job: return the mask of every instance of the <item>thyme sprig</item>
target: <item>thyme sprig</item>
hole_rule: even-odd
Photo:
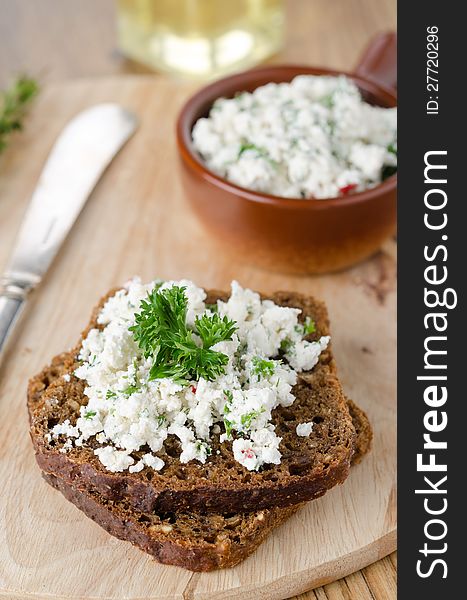
[[[9,137],[13,132],[22,129],[24,116],[28,106],[39,90],[38,83],[32,78],[25,76],[20,76],[13,82],[11,86],[4,91],[0,93],[0,153],[6,148]]]

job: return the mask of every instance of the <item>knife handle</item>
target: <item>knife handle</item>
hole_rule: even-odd
[[[25,305],[26,297],[29,291],[29,287],[14,283],[10,280],[5,279],[0,282],[0,365],[5,353],[7,342],[14,328],[17,323]]]

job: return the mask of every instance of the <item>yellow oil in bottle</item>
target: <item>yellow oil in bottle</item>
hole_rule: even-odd
[[[284,12],[282,0],[117,0],[118,6],[117,18],[120,48],[128,57],[156,69],[196,78],[211,78],[254,65],[278,50],[282,42]]]

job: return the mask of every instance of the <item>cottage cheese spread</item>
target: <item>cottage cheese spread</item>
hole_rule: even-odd
[[[151,282],[145,285],[135,278],[107,301],[98,317],[102,329],[91,329],[82,343],[78,359],[82,362],[73,375],[86,382],[87,405],[82,407],[75,426],[68,420],[53,427],[47,436],[66,441],[66,448],[81,446],[94,436],[100,445],[94,452],[104,466],[111,472],[123,471],[138,472],[146,466],[158,471],[164,466],[163,447],[168,435],[175,435],[181,445],[180,462],[185,463],[195,459],[204,463],[211,453],[211,432],[220,432],[219,423],[225,428],[220,441],[232,440],[233,458],[250,470],[256,470],[266,463],[279,464],[281,457],[278,437],[271,422],[271,413],[278,405],[289,406],[296,400],[291,390],[297,380],[297,372],[311,370],[330,341],[326,335],[314,342],[303,340],[304,335],[314,327],[309,319],[302,326],[298,321],[299,309],[278,306],[269,300],[262,301],[258,294],[232,281],[231,295],[227,302],[219,301],[214,305],[205,305],[206,292],[190,281]],[[193,327],[196,317],[217,311],[220,316],[235,321],[236,329],[230,340],[217,343],[212,349],[228,356],[225,372],[211,381],[201,378],[197,381],[179,383],[169,378],[150,380],[151,358],[145,358],[129,329],[134,323],[142,302],[157,284],[159,291],[175,286],[182,287],[188,302],[186,320],[189,327]],[[312,422],[297,426],[297,435],[310,435]],[[138,459],[131,454],[141,449],[151,450]]]
[[[310,435],[313,427],[313,422],[304,422],[306,423],[301,423],[296,426],[296,432],[298,436],[307,437]]]
[[[364,102],[356,85],[347,77],[300,75],[289,83],[270,83],[255,90],[251,93],[244,92],[230,99],[220,98],[214,102],[208,117],[197,120],[192,133],[194,146],[211,170],[220,176],[242,187],[287,198],[330,198],[373,187],[396,170],[397,160],[396,122],[398,109],[377,107]]]

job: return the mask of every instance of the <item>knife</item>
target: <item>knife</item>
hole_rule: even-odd
[[[39,284],[99,179],[116,154],[135,131],[137,124],[136,115],[115,104],[107,103],[97,105],[80,113],[69,122],[56,140],[42,172],[21,226],[15,245],[4,274],[0,279],[0,363],[4,354],[6,344],[23,310],[28,294]]]

